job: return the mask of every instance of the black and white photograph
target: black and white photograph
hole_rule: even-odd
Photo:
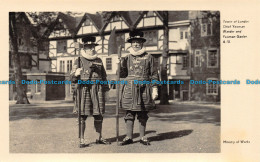
[[[83,154],[96,153],[221,153],[221,87],[224,82],[221,77],[221,20],[222,13],[218,10],[208,10],[140,10],[86,11],[82,12],[68,11],[53,12],[47,11],[12,11],[8,12],[9,47],[9,153],[79,153]],[[226,84],[239,84],[234,78]]]
[[[122,1],[116,0],[80,0],[76,1],[66,0],[24,1],[10,0],[0,2],[0,47],[2,55],[0,61],[0,98],[1,102],[0,121],[0,161],[39,162],[59,161],[66,162],[77,161],[113,162],[117,161],[156,162],[259,162],[260,156],[260,124],[259,120],[260,76],[259,52],[260,32],[259,10],[260,0],[245,1],[241,0],[232,1],[204,0],[195,1],[187,0],[178,1],[174,0],[126,0]]]

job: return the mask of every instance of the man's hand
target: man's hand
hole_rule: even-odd
[[[152,99],[154,100],[158,98],[158,89],[155,85],[155,87],[152,87]]]
[[[82,70],[84,70],[82,68],[78,68],[77,70],[76,68],[76,71],[74,75],[77,76],[79,76],[80,75]]]

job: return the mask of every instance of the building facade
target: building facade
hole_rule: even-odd
[[[192,22],[191,27],[192,25],[191,35],[192,33],[191,46],[191,50],[192,48],[191,55],[191,79],[195,81],[211,81],[209,80],[215,81],[220,80],[220,16],[219,12],[208,12],[200,12],[197,16]],[[220,101],[220,85],[216,84],[191,84],[191,99],[194,100],[219,101]]]
[[[116,28],[116,44],[122,46],[122,56],[127,55],[130,44],[126,41],[129,36],[129,32],[135,29],[142,30],[147,41],[144,44],[146,51],[155,57],[155,63],[160,73],[160,66],[162,61],[163,43],[164,39],[165,19],[166,19],[169,31],[168,46],[168,53],[167,70],[168,80],[177,83],[168,85],[169,100],[190,100],[213,101],[220,101],[220,86],[216,85],[190,84],[192,80],[220,80],[220,33],[219,12],[207,11],[167,11],[168,15],[167,20],[164,15],[164,11],[118,11],[114,12],[98,12],[94,14],[85,13],[80,16],[73,16],[63,13],[59,13],[54,24],[50,29],[51,30],[48,36],[48,42],[43,45],[45,52],[40,53],[38,48],[34,54],[38,60],[42,62],[43,68],[39,62],[37,70],[44,72],[64,74],[65,80],[69,80],[69,75],[72,69],[73,64],[79,55],[79,51],[75,49],[74,42],[81,42],[81,38],[88,36],[95,36],[98,44],[96,50],[99,56],[102,60],[108,76],[109,80],[116,80],[117,63],[115,63],[117,59],[117,54],[109,54],[109,38],[112,30]],[[65,99],[72,99],[73,89],[73,85],[65,85]],[[115,97],[115,85],[110,85],[112,89],[109,96]],[[41,59],[45,59],[50,58],[45,65]],[[36,65],[31,61],[31,67]]]

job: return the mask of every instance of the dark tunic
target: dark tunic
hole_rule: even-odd
[[[158,80],[158,72],[157,67],[154,67],[154,57],[148,53],[144,53],[144,54],[136,56],[134,56],[130,54],[124,58],[122,59],[122,63],[120,76],[124,78],[125,76],[124,80],[128,82],[128,84],[124,84],[122,88],[121,101],[121,107],[126,110],[137,111],[147,111],[155,108],[155,104],[153,100],[152,99],[152,86],[156,86],[155,85],[149,84],[134,84],[134,80],[143,81],[147,81]]]
[[[82,84],[77,86],[81,87],[79,88],[81,95],[81,115],[102,115],[105,111],[105,93],[108,89],[108,85],[103,84]],[[81,63],[80,65],[83,69],[81,74],[79,78],[74,75],[76,70],[78,67],[78,60],[75,61],[71,74],[72,82],[77,83],[78,83],[78,79],[82,81],[92,81],[95,83],[97,79],[98,80],[102,81],[106,81],[106,73],[101,59],[97,58],[93,60],[89,60],[83,57],[80,58]],[[77,96],[75,101],[77,102]],[[76,107],[78,107],[77,105],[76,103]]]

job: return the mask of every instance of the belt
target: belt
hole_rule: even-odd
[[[90,80],[91,81],[102,80],[102,78],[86,78],[82,77],[79,79],[85,81]]]
[[[128,75],[126,78],[126,79],[133,80],[150,80],[150,78],[148,77],[144,77],[132,75]]]

